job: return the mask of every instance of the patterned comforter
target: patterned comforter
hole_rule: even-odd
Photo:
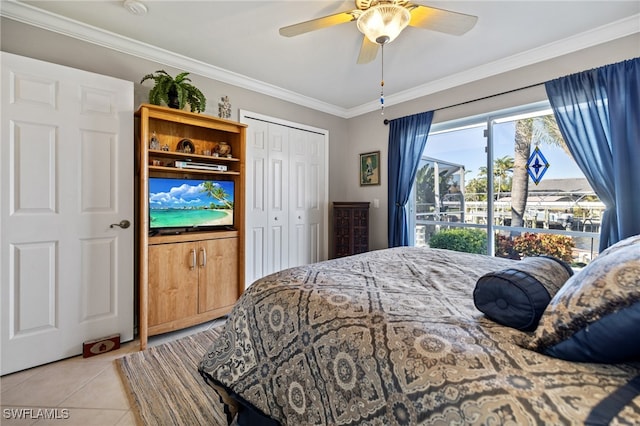
[[[631,380],[640,374],[640,364],[611,365],[567,362],[522,348],[528,334],[492,322],[474,308],[472,293],[476,282],[482,274],[510,267],[512,260],[434,249],[405,247],[382,250],[285,270],[259,280],[247,289],[230,314],[221,338],[214,343],[200,364],[200,373],[234,410],[230,395],[284,425],[353,425],[476,424],[480,425],[591,424],[640,424],[640,397],[627,391]]]

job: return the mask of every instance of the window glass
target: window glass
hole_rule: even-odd
[[[552,255],[577,265],[588,263],[594,255],[594,237],[582,233],[598,233],[604,205],[598,198],[572,157],[558,128],[553,114],[545,111],[527,117],[511,117],[493,123],[493,177],[494,181],[493,206],[494,223],[496,227],[495,254],[499,256],[518,258],[541,254]]]
[[[486,181],[478,177],[486,167],[486,141],[484,135],[485,123],[480,123],[473,126],[451,130],[429,135],[426,147],[418,169],[414,190],[415,198],[416,226],[415,245],[420,246],[428,245],[432,236],[441,232],[433,245],[446,244],[446,238],[461,240],[460,232],[465,237],[469,234],[479,234],[474,236],[483,240],[480,245],[473,243],[461,245],[469,251],[487,253],[486,230],[487,192]],[[478,229],[471,231],[463,229],[477,224]]]
[[[429,135],[419,168],[414,188],[415,244],[474,252],[478,250],[477,240],[483,240],[484,252],[498,256],[516,258],[544,254],[559,257],[578,267],[587,263],[597,254],[600,222],[604,208],[569,152],[550,111],[541,108],[526,115],[506,114],[488,119],[474,126],[446,129]],[[488,139],[484,137],[484,128],[488,129]]]

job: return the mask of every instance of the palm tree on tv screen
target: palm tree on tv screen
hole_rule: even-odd
[[[203,183],[203,188],[202,192],[207,194],[208,196],[216,199],[220,201],[225,204],[228,209],[232,209],[233,207],[228,200],[229,194],[226,193],[222,187],[211,181],[207,181]]]

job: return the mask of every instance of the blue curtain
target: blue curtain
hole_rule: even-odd
[[[405,246],[409,245],[409,233],[406,207],[415,178],[420,160],[425,147],[427,138],[433,118],[433,110],[397,119],[390,121],[388,157],[388,243],[389,247]]]
[[[570,151],[592,187],[606,207],[601,223],[600,240],[600,251],[620,240],[632,235],[640,234],[640,162],[640,57],[619,63],[567,76],[544,83],[558,125]]]

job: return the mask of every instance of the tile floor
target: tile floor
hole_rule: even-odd
[[[122,383],[116,370],[114,359],[139,350],[139,340],[123,343],[118,350],[85,359],[79,356],[0,377],[1,402],[0,425],[20,425],[109,426],[113,425],[122,426],[135,425],[134,415],[131,409]],[[221,319],[187,329],[150,338],[147,346],[154,346],[193,333],[205,330],[210,327],[220,325]],[[44,408],[49,416],[57,416],[59,419],[42,419]],[[15,417],[22,413],[22,419]]]

